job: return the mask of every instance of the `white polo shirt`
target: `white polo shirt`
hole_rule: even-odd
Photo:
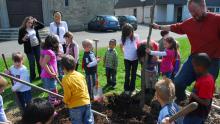
[[[65,21],[61,21],[58,27],[59,27],[59,35],[58,35],[60,40],[59,43],[61,44],[65,44],[66,41],[65,40],[63,37],[66,32],[68,32],[68,27],[66,22]],[[55,22],[51,22],[53,23],[50,23],[50,33],[52,34],[56,34],[57,36],[57,24]]]

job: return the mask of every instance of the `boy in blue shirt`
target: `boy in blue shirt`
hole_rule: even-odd
[[[164,119],[173,115],[177,113],[179,110],[178,106],[174,103],[175,93],[175,87],[173,83],[170,79],[166,78],[165,79],[158,81],[155,86],[156,91],[155,95],[157,99],[162,107],[162,109],[160,111],[157,124],[164,124]],[[176,124],[183,124],[183,120],[181,117],[174,122]]]

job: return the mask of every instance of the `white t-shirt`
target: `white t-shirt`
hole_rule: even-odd
[[[139,41],[139,37],[136,35],[135,34],[134,39],[135,40],[131,41],[130,37],[127,37],[125,42],[124,45],[120,39],[120,44],[123,45],[124,53],[124,58],[127,60],[133,61],[138,59],[137,54],[137,45]]]
[[[8,121],[3,107],[3,99],[1,95],[0,96],[0,122],[7,122]]]
[[[68,32],[68,27],[66,22],[65,21],[61,21],[59,25],[59,35],[58,35],[60,40],[59,43],[61,44],[65,44],[65,39],[63,37],[66,32]],[[53,23],[50,23],[50,33],[52,34],[56,34],[57,36],[57,24],[55,22],[51,22]]]
[[[40,45],[39,44],[39,42],[36,36],[36,32],[33,28],[29,28],[25,30],[28,32],[28,37],[30,38],[30,42],[32,47]]]
[[[18,69],[13,66],[11,66],[9,70],[10,70],[11,74],[15,77],[25,81],[30,82],[30,80],[29,73],[27,69],[23,64],[22,67],[18,68]],[[30,88],[32,87],[30,87],[19,82],[13,81],[14,83],[13,87],[12,85],[12,90],[18,92],[24,92],[32,89]]]

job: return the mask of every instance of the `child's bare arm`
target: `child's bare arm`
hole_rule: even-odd
[[[203,105],[208,106],[210,104],[211,100],[209,99],[203,99],[198,97],[195,93],[191,93],[190,98],[193,98],[194,99],[199,103]]]
[[[49,69],[53,67],[48,68],[50,67],[47,65],[50,60],[50,56],[47,55],[46,54],[42,60],[42,61],[41,65],[43,69],[44,68],[46,72],[50,74],[52,77],[56,77],[56,73],[51,72],[51,69]]]

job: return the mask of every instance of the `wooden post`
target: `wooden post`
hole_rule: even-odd
[[[149,83],[145,81],[147,80],[146,79],[149,77],[146,77],[146,73],[149,73],[145,71],[145,69],[148,65],[147,64],[148,59],[148,55],[145,55],[143,63],[141,69],[142,67],[141,74],[141,92],[140,103],[140,107],[143,108],[145,103],[145,95],[146,83]],[[153,24],[154,20],[154,12],[156,4],[156,0],[154,0],[153,6],[151,8],[151,13],[150,18],[151,16],[151,22],[149,23]],[[152,26],[149,26],[149,33],[147,39],[147,48],[149,48],[149,44],[151,39],[152,30]]]
[[[99,40],[97,39],[93,39],[94,42],[95,40],[95,56],[98,57],[97,54],[98,44]]]

